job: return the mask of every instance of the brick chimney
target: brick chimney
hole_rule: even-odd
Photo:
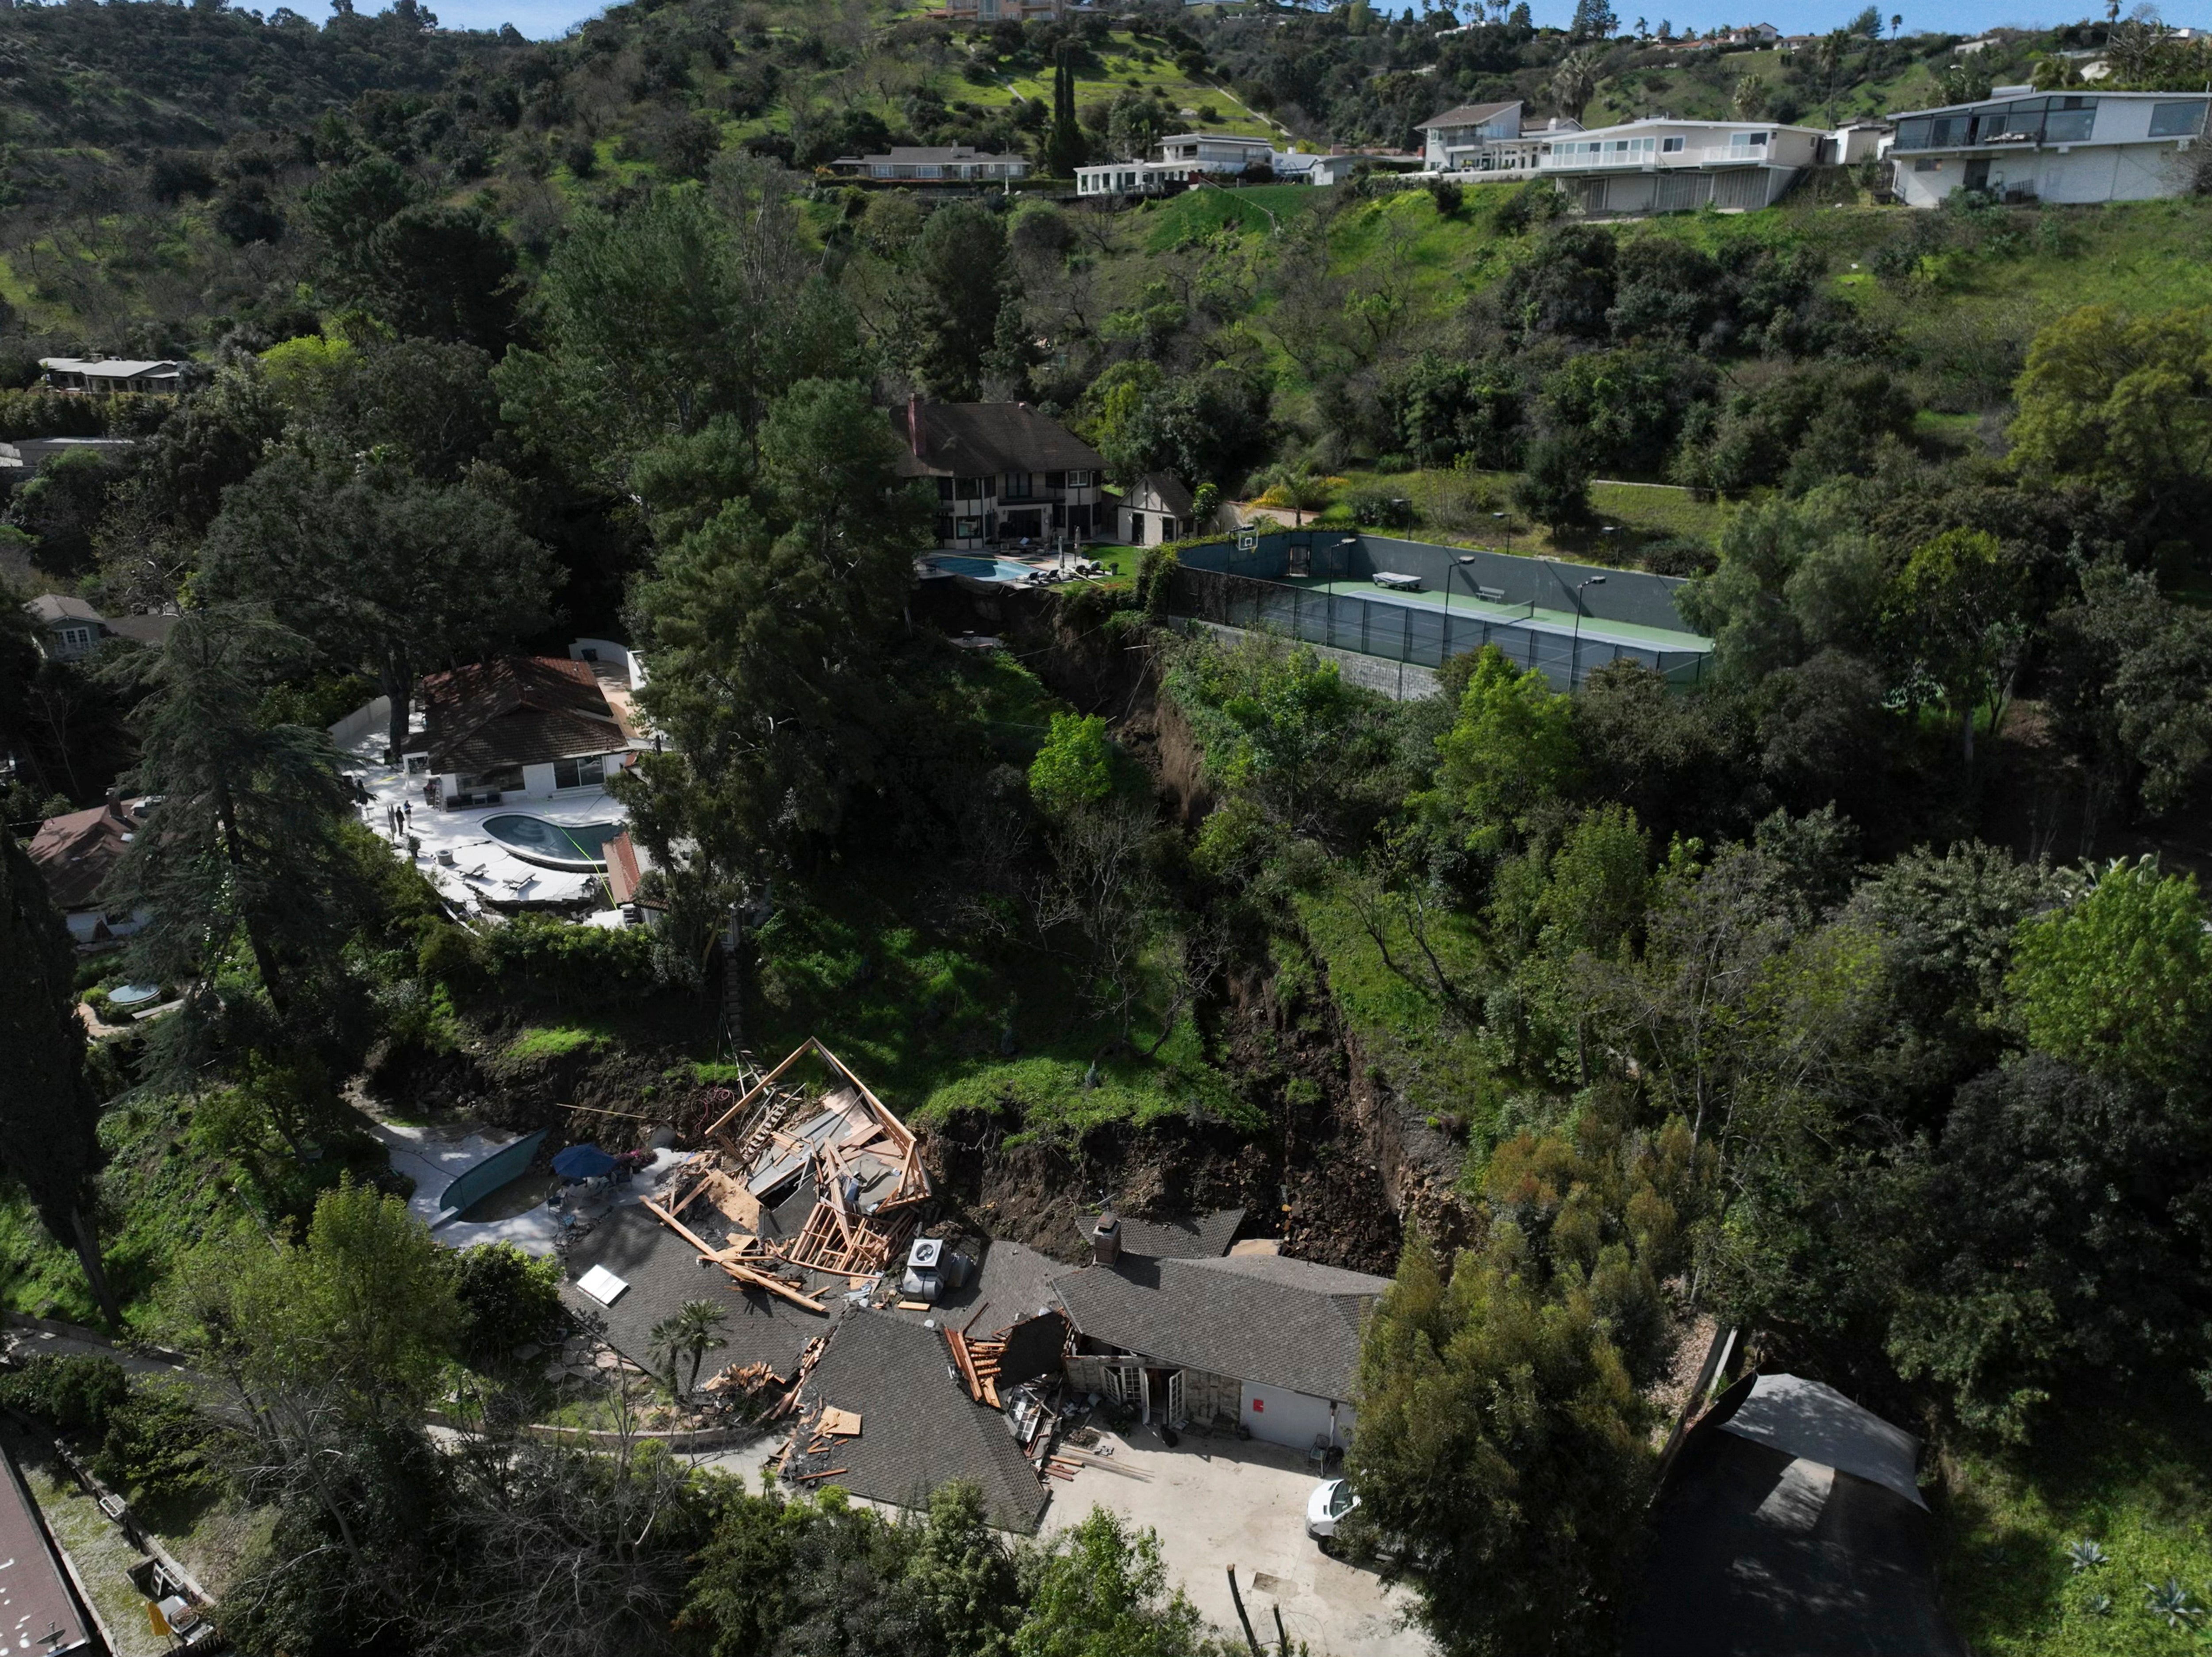
[[[1119,1219],[1109,1211],[1102,1214],[1095,1223],[1091,1235],[1092,1265],[1112,1266],[1118,1259],[1121,1238]]]
[[[106,807],[108,813],[118,819],[127,821],[128,816],[122,804],[122,792],[119,786],[112,786],[106,791]]]
[[[920,411],[921,401],[918,393],[910,393],[908,409],[908,421],[911,453],[917,458],[921,457],[923,446]]]

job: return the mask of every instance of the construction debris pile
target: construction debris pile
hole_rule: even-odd
[[[815,1276],[861,1282],[880,1275],[911,1234],[930,1189],[913,1132],[820,1043],[810,1039],[703,1129],[701,1145],[674,1171],[669,1203],[645,1205],[740,1284],[780,1296],[811,1311],[827,1314]],[[811,1086],[796,1072],[802,1059],[818,1058],[828,1074],[827,1086]],[[705,1234],[720,1231],[720,1244]]]

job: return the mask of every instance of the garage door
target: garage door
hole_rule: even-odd
[[[1255,1438],[1301,1449],[1310,1448],[1317,1436],[1327,1437],[1331,1431],[1331,1407],[1328,1401],[1286,1389],[1246,1383],[1243,1389],[1241,1420]],[[1338,1405],[1335,1417],[1337,1442],[1347,1442],[1353,1414],[1351,1405]]]

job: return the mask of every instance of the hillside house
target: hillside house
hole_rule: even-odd
[[[1722,210],[1753,210],[1778,202],[1804,170],[1818,163],[1829,134],[1819,130],[1763,122],[1703,121],[1650,118],[1543,142],[1538,175],[1551,179],[1586,215],[1618,215],[1690,210],[1709,204]]]
[[[85,600],[67,595],[43,594],[28,601],[24,607],[38,626],[40,648],[52,660],[76,661],[91,654],[106,638],[123,638],[155,647],[166,642],[179,617],[167,614],[135,615],[109,618]]]
[[[598,790],[649,742],[630,705],[629,665],[544,657],[507,658],[428,676],[420,685],[425,719],[422,751],[407,756],[409,771],[428,774],[428,798],[446,809],[496,804],[511,798],[550,799],[570,790]]]
[[[835,172],[848,178],[923,185],[977,183],[1000,183],[1028,176],[1031,164],[1025,157],[977,150],[970,145],[956,144],[946,146],[894,146],[885,153],[866,156],[840,158],[830,164]]]
[[[173,360],[131,360],[96,355],[83,358],[55,357],[40,360],[47,389],[96,396],[125,393],[173,394],[179,391],[182,365]]]
[[[1161,1245],[1145,1228],[1108,1214],[1092,1229],[1093,1264],[1058,1278],[1055,1288],[1076,1340],[1065,1368],[1073,1387],[1122,1399],[1154,1422],[1240,1424],[1257,1439],[1300,1448],[1348,1444],[1356,1426],[1352,1396],[1364,1321],[1389,1280],[1269,1253],[1167,1256],[1138,1252]]]
[[[1888,149],[1895,197],[1908,207],[1937,207],[1955,190],[1985,191],[2002,200],[2077,203],[2172,197],[2188,194],[2212,99],[2209,93],[2037,93],[2027,86],[2002,87],[1987,100],[1893,114],[1896,132]]]
[[[1140,476],[1125,491],[1117,513],[1119,539],[1130,545],[1163,544],[1199,532],[1193,496],[1179,478],[1171,474],[1156,473]]]
[[[1025,537],[1041,541],[1063,532],[1084,539],[1108,527],[1102,511],[1103,457],[1056,422],[1021,404],[927,404],[915,397],[896,421],[907,451],[899,465],[902,475],[931,480],[938,493],[937,540],[943,549],[976,549]]]
[[[1095,196],[1132,194],[1154,196],[1175,192],[1194,180],[1208,178],[1238,178],[1255,167],[1275,170],[1289,157],[1279,158],[1269,139],[1192,131],[1160,139],[1156,159],[1116,161],[1079,167],[1076,172],[1078,194]]]
[[[147,820],[153,802],[145,798],[126,798],[112,788],[105,802],[98,807],[50,817],[40,825],[27,850],[31,859],[41,871],[55,907],[63,913],[74,943],[91,946],[135,933],[148,918],[145,913],[111,908],[100,897],[104,883]]]
[[[1582,123],[1571,118],[1553,117],[1540,129],[1524,130],[1522,102],[1517,100],[1456,106],[1416,125],[1423,139],[1422,163],[1431,172],[1530,175],[1539,164],[1544,135],[1583,131]]]

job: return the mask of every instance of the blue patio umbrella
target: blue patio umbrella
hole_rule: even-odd
[[[569,1146],[556,1155],[551,1162],[554,1171],[565,1179],[578,1180],[594,1177],[606,1173],[616,1165],[616,1158],[594,1144],[580,1144]]]

